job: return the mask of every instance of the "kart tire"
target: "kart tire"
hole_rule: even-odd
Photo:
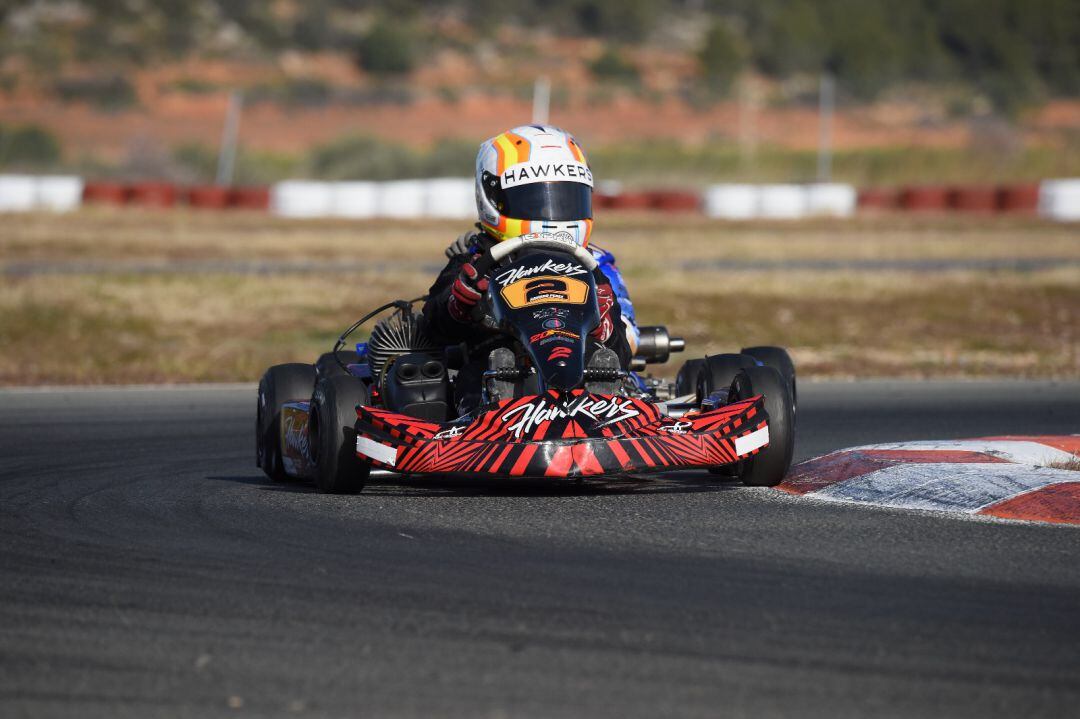
[[[767,366],[752,366],[744,369],[736,375],[731,387],[732,400],[742,400],[759,394],[764,396],[764,406],[768,416],[769,444],[755,455],[741,461],[740,479],[748,486],[775,486],[782,481],[791,464],[794,447],[794,413],[788,389],[788,383],[778,370]]]
[[[320,492],[340,494],[353,493],[362,489],[370,472],[370,464],[359,459],[356,455],[356,405],[370,403],[368,388],[361,379],[350,376],[333,376],[318,380],[311,402],[309,423],[312,453],[316,471],[316,485]]]
[[[343,350],[336,352],[330,352],[322,354],[315,363],[316,376],[320,379],[335,376],[349,376],[349,372],[341,365],[355,364],[358,360],[356,352],[351,350]]]
[[[794,364],[789,354],[784,348],[775,346],[758,346],[741,349],[742,354],[750,355],[763,364],[778,370],[783,377],[788,381],[793,411],[797,414],[797,393],[796,372]]]
[[[697,393],[698,381],[705,364],[705,359],[690,359],[685,362],[679,370],[675,380],[675,396],[679,397]]]
[[[283,403],[291,401],[303,401],[309,398],[315,382],[315,369],[311,364],[289,363],[270,367],[264,374],[259,383],[256,418],[256,465],[261,468],[272,481],[282,481],[287,479],[282,460],[281,443],[281,410]]]
[[[736,376],[742,369],[757,366],[757,361],[748,355],[728,353],[705,357],[703,361],[701,372],[698,378],[697,387],[698,402],[702,402],[713,392],[730,387]]]

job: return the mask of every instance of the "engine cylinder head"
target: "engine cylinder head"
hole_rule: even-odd
[[[400,311],[377,322],[373,328],[367,344],[368,350],[368,359],[373,379],[379,380],[387,362],[393,357],[403,354],[419,352],[438,353],[438,348],[426,332],[422,315],[408,311]]]

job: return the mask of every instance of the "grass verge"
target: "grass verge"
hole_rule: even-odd
[[[1080,377],[1080,266],[1073,264],[1036,272],[976,271],[723,271],[723,259],[887,259],[1013,257],[1080,258],[1080,240],[1073,229],[1033,221],[882,218],[841,223],[724,225],[693,218],[614,218],[597,231],[618,254],[642,324],[664,324],[689,341],[688,357],[763,343],[790,347],[803,377]],[[432,273],[394,263],[402,269],[328,274],[264,275],[168,271],[167,263],[179,259],[394,259],[429,265],[442,260],[441,250],[461,228],[453,223],[385,225],[379,223],[287,222],[260,215],[86,212],[68,216],[12,217],[0,246],[4,262],[163,260],[167,271],[147,275],[125,272],[9,275],[0,286],[0,384],[251,381],[272,363],[309,360],[328,349],[341,330],[369,308],[395,297],[415,297],[429,287]],[[658,369],[658,374],[674,374],[676,362]],[[719,270],[703,260],[720,260]]]

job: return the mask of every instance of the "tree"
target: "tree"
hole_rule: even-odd
[[[742,68],[745,61],[743,48],[739,40],[722,21],[716,21],[707,33],[703,46],[699,53],[699,60],[704,78],[710,89],[721,94],[727,94]]]

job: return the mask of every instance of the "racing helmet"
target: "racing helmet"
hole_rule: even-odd
[[[587,246],[592,228],[592,174],[582,149],[569,133],[551,125],[527,125],[514,128],[488,140],[481,145],[476,162],[476,199],[480,225],[490,235],[500,241],[532,233],[548,232],[560,235],[564,233],[581,246]]]

